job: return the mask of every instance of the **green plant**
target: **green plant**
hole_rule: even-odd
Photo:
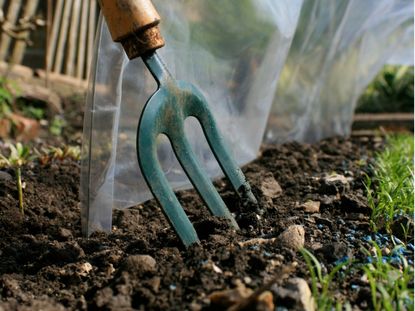
[[[23,98],[19,98],[15,100],[15,109],[19,111],[24,116],[33,119],[40,120],[45,118],[46,116],[46,108],[43,102],[34,99],[30,100]]]
[[[42,165],[47,165],[50,161],[55,160],[62,161],[66,159],[71,159],[77,161],[79,161],[81,156],[81,150],[79,146],[67,146],[67,145],[63,147],[55,147],[43,148],[41,152],[37,150],[35,150],[36,154],[37,154],[37,158]]]
[[[373,309],[377,311],[382,310],[390,311],[395,310],[414,310],[414,290],[412,286],[408,287],[413,279],[414,267],[409,266],[407,261],[403,256],[399,255],[401,267],[395,267],[382,256],[382,252],[379,246],[375,243],[373,243],[373,249],[376,251],[374,257],[368,257],[370,258],[374,258],[373,262],[366,264],[362,268],[368,280],[370,286]],[[365,250],[363,251],[369,256],[371,255],[369,251]],[[403,246],[397,246],[393,252],[398,248]]]
[[[9,88],[5,79],[1,78],[0,81],[0,118],[2,118],[8,115],[11,111],[11,105],[13,100],[13,96]]]
[[[369,85],[364,93],[360,98],[357,107],[357,112],[413,112],[413,103],[414,99],[413,95],[414,89],[414,66],[400,66],[386,65],[383,69],[376,77],[373,82]]]
[[[300,250],[303,257],[306,262],[311,277],[311,281],[312,293],[317,305],[318,310],[334,310],[332,309],[341,310],[342,308],[342,302],[335,302],[333,295],[330,290],[333,280],[336,274],[345,266],[349,264],[349,261],[342,262],[337,265],[332,269],[330,273],[326,274],[323,273],[323,269],[321,264],[315,256],[310,252],[304,248]]]
[[[52,119],[49,129],[50,133],[56,136],[60,136],[62,134],[63,128],[67,125],[66,121],[62,117],[56,116]]]
[[[368,202],[372,209],[371,221],[371,225],[374,230],[378,230],[380,226],[384,226],[389,233],[395,217],[404,214],[412,218],[414,213],[414,199],[413,166],[414,140],[412,135],[398,135],[387,138],[387,148],[375,156],[376,161],[373,167],[373,176],[367,176],[365,183],[367,191]],[[408,228],[403,228],[403,232],[408,232]]]
[[[30,158],[30,150],[27,146],[23,146],[20,142],[15,144],[17,145],[9,144],[10,153],[8,157],[3,156],[5,155],[0,154],[0,167],[7,166],[12,167],[15,171],[16,181],[18,193],[19,207],[21,214],[24,214],[23,195],[22,183],[21,176],[21,168]]]

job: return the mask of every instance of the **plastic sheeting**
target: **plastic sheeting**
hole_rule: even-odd
[[[329,136],[350,134],[352,119],[357,100],[365,88],[386,63],[405,64],[413,64],[413,39],[414,35],[413,16],[413,1],[375,0],[346,0],[342,1],[324,0],[304,2],[296,33],[279,82],[266,134],[267,142],[281,142],[293,140],[304,142],[312,142]]]
[[[210,1],[159,0],[154,2],[162,17],[161,30],[167,45],[158,51],[175,77],[193,83],[203,92],[238,163],[242,165],[254,159],[264,136],[267,141],[278,142],[289,140],[310,141],[337,134],[348,134],[356,101],[361,92],[383,65],[388,61],[410,63],[413,58],[413,1],[393,0],[244,0]],[[145,102],[157,86],[139,58],[129,62],[120,45],[112,42],[106,24],[102,23],[97,37],[96,62],[93,68],[85,115],[83,155],[81,178],[81,195],[83,230],[87,235],[97,230],[111,230],[112,209],[132,206],[151,198],[137,164],[135,142],[138,119]],[[220,170],[209,149],[197,122],[189,119],[186,130],[195,152],[212,178],[220,175]],[[169,181],[175,189],[191,187],[167,142],[161,137],[159,147],[159,158]]]

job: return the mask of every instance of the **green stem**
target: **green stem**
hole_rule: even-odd
[[[23,200],[22,182],[21,179],[21,170],[20,166],[17,166],[16,169],[16,179],[18,191],[19,207],[19,209],[22,215],[24,215]]]

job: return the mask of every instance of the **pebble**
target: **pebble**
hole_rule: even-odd
[[[350,186],[349,181],[352,178],[347,178],[343,175],[337,174],[331,174],[333,175],[328,175],[322,178],[322,187],[321,191],[326,194],[331,195],[339,194],[343,194],[349,190],[350,190]]]
[[[88,262],[86,262],[80,265],[79,266],[77,270],[78,275],[83,276],[87,276],[92,269],[92,265]]]
[[[222,274],[223,272],[223,270],[219,267],[211,260],[207,260],[207,261],[203,263],[202,268],[206,269],[207,270],[211,270],[219,274]]]
[[[272,292],[269,291],[265,291],[262,293],[257,297],[255,302],[256,306],[255,310],[268,311],[273,311],[275,310],[275,306],[273,300],[273,296]],[[229,311],[236,310],[242,310],[239,308],[240,309],[233,308],[235,309],[232,308],[231,307]]]
[[[211,304],[218,307],[227,308],[238,303],[242,300],[250,296],[253,292],[253,290],[245,286],[242,281],[238,279],[235,283],[236,283],[236,287],[232,289],[223,290],[214,292],[209,295],[209,299]]]
[[[303,226],[299,225],[293,225],[289,227],[283,232],[277,238],[280,243],[288,248],[292,249],[297,251],[304,247],[305,239],[305,231]]]
[[[252,279],[248,276],[243,278],[245,284],[249,285],[252,281]]]
[[[115,272],[115,268],[114,268],[113,264],[110,263],[106,268],[105,273],[106,277],[109,278],[110,278],[113,273]]]
[[[316,305],[310,289],[307,283],[304,279],[300,278],[291,278],[282,286],[274,285],[270,288],[276,298],[276,301],[284,301],[289,302],[290,305],[283,305],[290,310],[313,311],[316,309]]]
[[[86,277],[93,268],[91,264],[89,262],[85,262],[78,267],[77,271],[78,275]]]
[[[308,201],[299,206],[301,207],[299,208],[303,209],[306,213],[319,213],[320,211],[320,202],[318,201]]]
[[[319,242],[316,242],[312,244],[311,247],[312,250],[317,250],[322,248],[323,246],[323,244]]]
[[[65,228],[60,228],[59,231],[59,237],[65,240],[69,240],[73,236],[71,231]]]
[[[382,249],[382,255],[385,256],[389,255],[391,252],[391,250],[389,248],[385,247]]]
[[[269,173],[270,174],[266,174],[260,186],[260,189],[263,195],[267,197],[272,199],[277,198],[281,195],[283,191],[281,187],[274,177],[273,174]]]
[[[135,275],[140,275],[148,273],[155,273],[157,264],[155,259],[152,257],[148,255],[131,255],[125,260],[124,265],[124,269],[129,272]]]
[[[161,278],[156,276],[157,277],[153,277],[150,281],[149,279],[149,284],[152,290],[156,293],[158,293],[160,288],[161,280]]]

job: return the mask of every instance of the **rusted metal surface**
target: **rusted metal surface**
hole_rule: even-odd
[[[164,46],[164,39],[162,38],[158,25],[153,27],[145,30],[143,32],[137,33],[132,36],[130,36],[121,41],[124,49],[129,59],[133,59],[160,48]]]
[[[127,54],[130,59],[140,56],[150,51],[152,51],[164,46],[164,41],[157,26],[160,22],[160,17],[158,13],[150,0],[100,0],[101,9],[109,28],[112,37],[114,41],[122,43]]]

